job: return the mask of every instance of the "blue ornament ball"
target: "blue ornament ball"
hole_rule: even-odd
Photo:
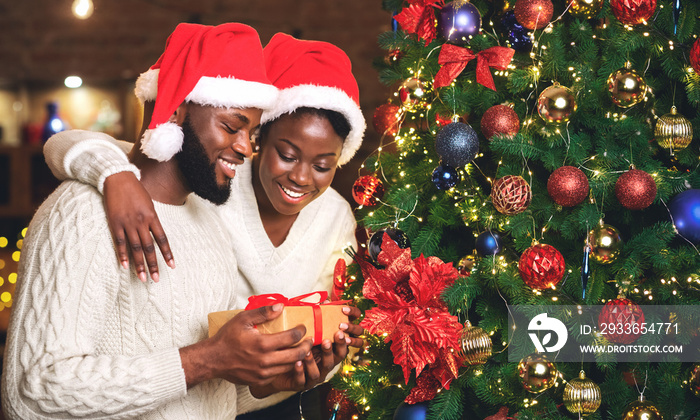
[[[460,180],[459,175],[455,169],[448,165],[444,164],[439,166],[433,171],[432,176],[432,181],[438,190],[447,190],[457,185]]]
[[[504,14],[504,16],[501,21],[501,25],[505,28],[510,47],[517,51],[523,52],[524,51],[530,51],[532,48],[532,40],[528,32],[528,30],[518,23],[513,11],[511,10]]]
[[[451,2],[442,7],[438,19],[438,27],[441,34],[445,39],[449,43],[461,46],[468,44],[471,38],[479,33],[481,26],[481,16],[477,7],[468,2],[461,5],[455,4],[458,2]]]
[[[478,254],[482,256],[495,255],[501,252],[502,248],[502,243],[500,235],[498,233],[490,231],[486,231],[480,234],[479,234],[476,240],[475,247]]]
[[[436,150],[443,163],[456,168],[464,166],[475,158],[479,150],[479,142],[477,134],[473,128],[467,124],[459,122],[453,122],[442,128],[437,134],[435,141]]]
[[[700,243],[700,189],[691,189],[683,192],[674,197],[669,204],[669,209],[675,226],[678,233],[683,237],[696,244]]]
[[[428,406],[428,402],[422,402],[414,404],[409,404],[402,402],[397,408],[393,416],[393,420],[426,420],[427,416]]]

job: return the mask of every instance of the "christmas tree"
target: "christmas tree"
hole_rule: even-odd
[[[577,364],[535,353],[510,362],[508,354],[524,343],[510,334],[511,305],[549,305],[600,306],[599,327],[627,322],[640,326],[652,318],[652,306],[700,305],[700,152],[692,130],[700,125],[700,5],[689,0],[467,0],[383,0],[383,8],[395,26],[378,38],[387,55],[376,61],[381,80],[396,93],[374,112],[374,128],[382,134],[382,146],[365,161],[352,193],[359,204],[358,221],[371,239],[354,254],[356,263],[337,267],[336,287],[363,310],[368,347],[348,362],[333,382],[335,389],[330,398],[335,418],[400,419],[568,419],[586,416],[590,419],[694,419],[700,412],[700,362],[663,356],[661,360],[625,362],[601,353]],[[681,331],[663,341],[698,348],[698,318],[693,311],[680,311],[662,322],[681,325]],[[653,339],[635,329],[576,338],[594,344],[628,344]],[[573,314],[566,326],[570,334],[577,332]]]

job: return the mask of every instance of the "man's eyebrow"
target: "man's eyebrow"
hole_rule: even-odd
[[[240,113],[233,113],[231,116],[236,118],[240,120],[241,122],[245,124],[249,124],[250,122],[249,118],[246,116]]]

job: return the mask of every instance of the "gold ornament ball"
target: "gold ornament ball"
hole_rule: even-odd
[[[459,274],[463,276],[466,276],[470,274],[476,261],[476,255],[468,255],[459,260],[457,267]]]
[[[670,150],[670,154],[673,155],[674,150],[680,150],[684,149],[691,143],[693,136],[693,131],[691,122],[680,114],[678,114],[675,106],[673,106],[670,113],[665,114],[658,119],[655,129],[655,139],[659,145],[663,148]]]
[[[468,320],[461,333],[459,356],[464,359],[464,365],[472,365],[485,363],[492,354],[492,341],[489,335],[482,329],[472,325]]]
[[[401,103],[406,110],[411,111],[415,111],[423,108],[427,105],[426,98],[428,91],[427,84],[417,78],[409,78],[400,85],[398,92],[398,96]]]
[[[689,382],[689,386],[691,391],[696,397],[700,397],[700,365],[695,365],[691,371],[690,379]]]
[[[600,224],[588,232],[588,242],[590,246],[589,256],[601,264],[608,264],[614,261],[621,253],[623,242],[617,229],[610,225],[606,224]]]
[[[520,360],[518,367],[518,372],[521,379],[523,387],[528,391],[532,393],[539,393],[548,389],[553,386],[556,380],[558,372],[555,364],[544,355],[538,353],[534,353]]]
[[[628,405],[622,417],[622,420],[664,420],[656,407],[642,396],[638,400],[633,402]]]
[[[540,117],[547,123],[564,123],[568,121],[577,108],[574,94],[569,88],[556,84],[543,90],[538,99],[537,106]]]
[[[595,412],[600,407],[602,399],[600,387],[595,382],[585,377],[585,373],[581,371],[578,378],[571,380],[566,384],[562,398],[566,408],[572,413],[584,416]]]
[[[647,90],[647,86],[645,81],[642,76],[633,69],[631,69],[631,65],[627,62],[626,67],[617,70],[609,76],[607,82],[608,90],[611,96],[612,101],[618,106],[624,108],[628,108],[641,102],[645,97]]]
[[[601,10],[604,2],[603,0],[570,0],[570,6],[569,11],[574,17],[589,19],[597,16]]]

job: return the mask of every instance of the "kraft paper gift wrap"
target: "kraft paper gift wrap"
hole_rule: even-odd
[[[347,301],[337,301],[325,303],[320,303],[327,299],[327,292],[314,292],[292,298],[287,298],[278,294],[257,295],[249,298],[249,303],[244,310],[236,310],[213,312],[208,315],[209,331],[209,337],[214,336],[223,325],[240,312],[278,303],[283,303],[285,306],[281,315],[273,320],[257,325],[258,330],[264,334],[270,334],[285,331],[302,324],[306,327],[306,336],[301,340],[312,339],[315,345],[319,345],[325,338],[333,342],[333,336],[339,329],[339,323],[349,323],[348,316],[342,313],[342,309]],[[317,302],[303,301],[314,295],[318,295]]]

